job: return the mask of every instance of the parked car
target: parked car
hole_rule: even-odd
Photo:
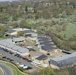
[[[24,60],[28,60],[25,56],[23,59]]]
[[[29,67],[26,65],[24,65],[23,68],[26,69]]]
[[[6,58],[7,60],[11,62],[11,61],[15,61],[14,60],[10,58]]]
[[[17,62],[15,64],[19,65],[21,63]]]
[[[13,55],[16,56],[20,58],[24,58],[20,55],[18,54]]]
[[[2,50],[8,53],[9,51],[6,49]]]
[[[19,64],[20,67],[24,67],[24,64]]]
[[[9,52],[11,54],[15,54],[13,52]]]
[[[29,67],[25,69],[27,70],[31,69],[33,68],[28,66]]]
[[[27,60],[28,62],[32,62],[32,60]]]

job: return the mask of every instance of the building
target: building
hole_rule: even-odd
[[[12,38],[12,42],[16,43],[21,42],[25,42],[25,38],[24,37],[21,37],[17,38]]]
[[[57,48],[54,44],[53,42],[52,44],[52,40],[50,40],[45,36],[39,35],[37,39],[39,40],[37,40],[38,46],[40,49],[40,51],[44,52],[45,53],[46,53],[57,50]]]
[[[65,55],[60,57],[54,58],[51,59],[50,62],[51,67],[59,69],[60,68],[68,66],[72,66],[72,65],[76,64],[76,52],[68,55]]]
[[[48,63],[48,57],[45,55],[41,55],[37,57],[36,60],[38,62],[42,64],[44,63]]]
[[[14,44],[13,42],[20,42],[24,40],[25,40],[22,36],[21,38],[17,38],[9,39],[1,40],[0,43],[0,47],[1,47],[15,53],[21,54],[19,55],[23,56],[29,55],[29,49],[25,48],[23,48]]]
[[[16,36],[19,31],[24,31],[24,35],[27,35],[32,33],[33,32],[32,29],[22,28],[14,28],[16,29],[11,29],[6,32],[6,35],[15,36]]]

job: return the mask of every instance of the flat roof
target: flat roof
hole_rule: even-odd
[[[18,38],[13,38],[12,41],[15,42],[24,41],[26,39],[24,37],[20,37]]]
[[[35,59],[39,60],[43,60],[47,59],[47,56],[45,55],[41,55]]]
[[[20,48],[18,51],[18,52],[23,53],[28,52],[28,49],[26,48]]]
[[[11,29],[6,32],[6,33],[10,34],[14,32],[16,32],[16,30]]]
[[[76,57],[76,52],[68,55],[60,56],[62,57],[53,58],[50,60],[60,61],[71,58],[72,57]]]
[[[26,48],[23,48],[14,44],[13,45],[12,39],[5,39],[0,41],[0,45],[4,46],[11,49],[15,51],[17,51],[21,53],[29,52],[30,51]],[[20,41],[26,39],[22,37],[19,38],[14,38],[15,40]]]

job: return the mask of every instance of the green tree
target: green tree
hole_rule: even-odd
[[[24,34],[24,32],[22,31],[18,31],[17,35],[19,36],[23,36]]]
[[[33,25],[30,23],[26,23],[25,27],[28,28],[32,28]]]
[[[36,71],[29,75],[54,75],[54,70],[52,68],[48,67],[46,68],[42,68],[44,69],[38,70]]]

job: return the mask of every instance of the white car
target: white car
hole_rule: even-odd
[[[20,67],[24,67],[24,64],[19,64]]]
[[[25,65],[24,64],[23,68],[26,69],[29,67]]]
[[[27,46],[27,48],[32,48],[32,46]]]
[[[14,63],[18,65],[19,65],[19,62]]]

